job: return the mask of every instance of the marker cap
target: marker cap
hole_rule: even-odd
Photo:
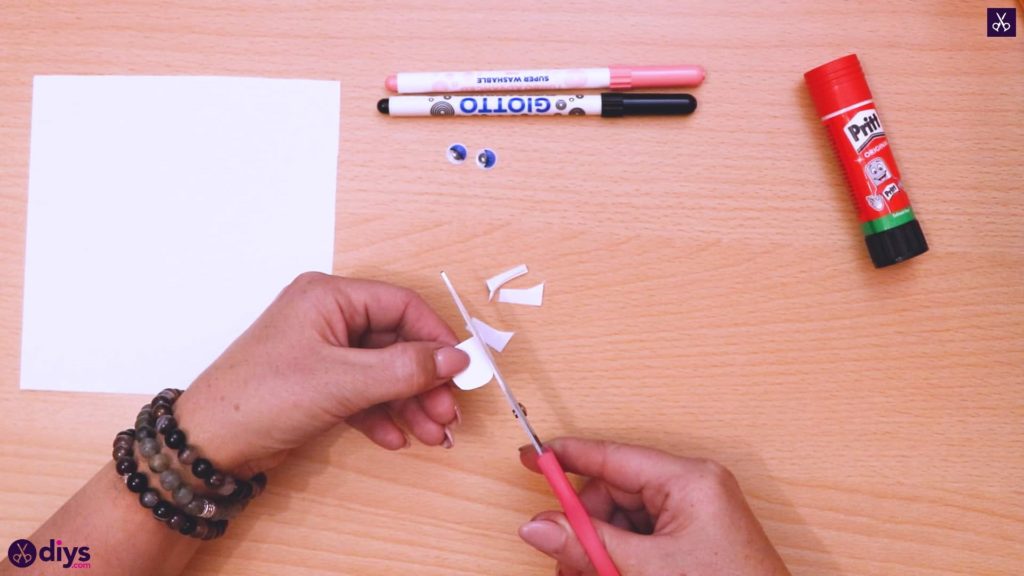
[[[661,88],[697,86],[705,79],[705,69],[700,66],[610,66],[610,88],[617,90],[625,90],[643,88]]]
[[[613,117],[655,115],[684,115],[692,113],[696,108],[697,104],[695,99],[692,95],[679,93],[661,93],[657,94],[651,93],[602,93],[602,117]]]

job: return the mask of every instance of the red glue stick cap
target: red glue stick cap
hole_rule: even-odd
[[[858,57],[854,53],[832,61],[806,72],[804,76],[819,117],[823,117],[837,111],[873,98],[866,82]]]

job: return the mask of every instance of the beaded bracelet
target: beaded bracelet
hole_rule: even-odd
[[[139,494],[139,501],[144,508],[151,509],[155,518],[165,523],[169,528],[197,539],[208,540],[222,536],[226,532],[228,520],[209,520],[193,518],[161,498],[155,490],[149,489],[149,477],[143,472],[138,471],[138,466],[133,453],[133,446],[138,432],[132,428],[121,432],[115,437],[113,455],[117,472],[122,476],[129,491]]]
[[[141,428],[148,435],[150,430],[154,431],[154,438],[158,434],[163,436],[164,444],[169,448],[177,451],[178,460],[182,465],[191,467],[192,474],[217,494],[225,497],[229,505],[219,510],[215,503],[209,500],[211,506],[202,517],[227,518],[233,517],[247,505],[248,501],[262,493],[266,485],[266,474],[259,472],[247,481],[217,471],[209,460],[200,457],[197,449],[187,444],[187,438],[184,431],[180,429],[173,415],[173,404],[181,394],[181,390],[168,388],[162,391],[146,406],[140,412],[136,421],[137,431]],[[162,474],[166,468],[163,461],[169,459],[161,453],[154,471]],[[155,441],[155,453],[160,454],[159,444]],[[153,445],[147,442],[145,447],[149,450],[153,450]],[[140,449],[146,456],[146,452],[140,442]],[[173,477],[167,480],[173,484]]]
[[[183,391],[173,389],[165,389],[139,411],[134,428],[123,431],[115,437],[112,454],[118,474],[122,475],[129,490],[138,494],[141,506],[152,510],[154,517],[182,534],[204,540],[218,538],[225,533],[229,519],[234,517],[246,507],[251,499],[260,494],[266,486],[266,475],[258,472],[248,482],[217,471],[209,460],[199,457],[198,451],[192,446],[187,445],[185,433],[178,427],[173,415],[173,404]],[[161,434],[167,447],[177,451],[178,461],[215,493],[225,498],[221,501],[196,494],[177,471],[171,469],[171,459],[163,453],[160,441]],[[174,503],[162,499],[157,491],[151,488],[149,476],[140,470],[132,449],[137,442],[141,456],[146,458],[149,469],[158,475],[159,484],[167,491]]]

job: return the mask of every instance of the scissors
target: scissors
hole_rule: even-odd
[[[445,272],[441,271],[441,277],[450,293],[470,333],[480,344],[492,369],[496,381],[517,419],[538,455],[537,464],[558,500],[571,526],[588,557],[600,576],[621,576],[596,531],[591,519],[570,482],[554,452],[545,448],[527,419],[526,414],[503,378],[489,349],[477,332],[469,314]]]
[[[1011,27],[1010,23],[1004,21],[1005,16],[1006,18],[1007,13],[1000,14],[996,11],[996,15],[999,22],[995,23],[992,23],[991,27],[994,31],[998,32],[1002,31],[1005,32],[1009,31],[1010,27]]]
[[[27,552],[28,544],[15,543],[19,550],[20,551],[10,556],[11,562],[18,566],[26,566],[32,563],[33,557],[31,553]]]

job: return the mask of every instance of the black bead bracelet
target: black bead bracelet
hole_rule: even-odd
[[[149,459],[149,468],[160,475],[161,486],[172,492],[175,503],[183,507],[185,511],[200,518],[218,520],[234,518],[247,506],[250,500],[262,492],[266,484],[266,475],[260,472],[247,481],[217,471],[209,460],[200,457],[196,447],[187,445],[185,432],[179,428],[173,414],[173,403],[181,394],[181,390],[165,389],[141,409],[136,421],[136,431],[153,429],[156,433],[155,438],[146,438],[140,441],[140,453]],[[217,495],[224,497],[223,501],[193,495],[190,488],[184,486],[181,477],[177,472],[170,470],[170,459],[162,453],[159,440],[161,435],[167,448],[176,449],[179,463],[190,468],[192,474]]]
[[[177,450],[178,461],[183,465],[190,467],[193,476],[203,481],[205,486],[229,502],[239,503],[243,506],[251,499],[259,495],[265,488],[267,479],[265,474],[261,472],[246,481],[218,471],[209,460],[201,457],[195,447],[187,444],[187,436],[179,426],[173,415],[173,405],[183,391],[169,388],[162,391],[155,396],[149,405],[143,407],[136,422],[137,429],[154,430],[154,435],[163,436],[164,445],[173,450]]]
[[[242,511],[254,497],[262,493],[266,485],[266,474],[258,473],[246,481],[218,471],[210,461],[200,456],[198,450],[187,443],[187,435],[179,426],[173,414],[173,405],[183,391],[166,388],[140,409],[134,428],[120,432],[114,439],[112,454],[118,474],[122,476],[129,491],[138,495],[140,504],[151,511],[154,517],[180,533],[198,539],[207,540],[219,537],[225,533],[229,520]],[[183,477],[182,469],[187,469],[212,492],[213,496],[198,494]],[[135,456],[136,445],[140,457],[154,474],[155,483],[151,484],[149,475],[143,471]],[[174,467],[172,459],[164,453],[162,444],[177,453],[177,460],[181,468]],[[169,500],[161,497],[160,488],[167,492]]]
[[[136,430],[129,429],[119,433],[115,438],[113,455],[117,472],[122,476],[129,491],[139,495],[139,502],[144,508],[151,509],[154,518],[165,523],[169,528],[177,531],[181,534],[204,540],[210,540],[221,536],[226,532],[228,519],[219,519],[209,520],[192,517],[160,497],[158,492],[150,488],[148,475],[144,472],[138,471],[138,467],[133,451],[133,445],[137,436]]]

